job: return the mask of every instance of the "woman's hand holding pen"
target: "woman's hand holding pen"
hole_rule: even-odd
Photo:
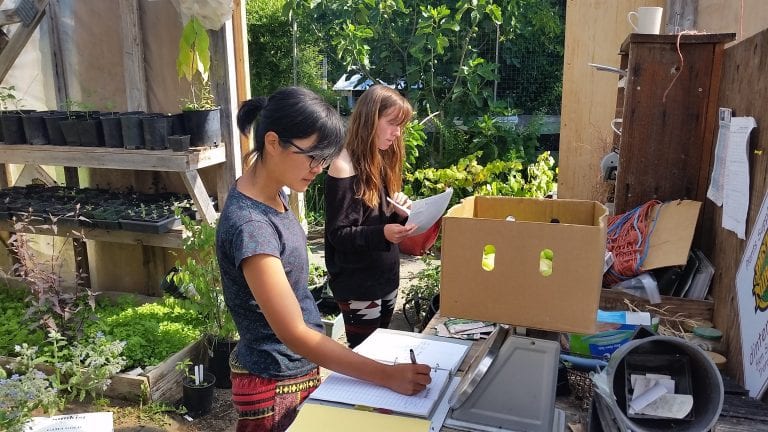
[[[431,381],[430,373],[431,369],[429,365],[423,364],[400,363],[390,366],[392,369],[391,379],[387,381],[386,387],[396,392],[407,395],[414,395],[424,390]]]

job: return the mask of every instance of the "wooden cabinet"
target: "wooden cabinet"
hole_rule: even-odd
[[[657,35],[631,33],[620,47],[621,69],[626,70],[626,76],[620,77],[615,118],[622,120],[614,123],[621,134],[614,134],[614,147],[618,149],[619,161],[615,189],[615,213],[620,214],[653,199],[663,200],[688,199],[703,201],[706,197],[717,122],[717,104],[724,44],[735,39],[735,34],[703,34]]]

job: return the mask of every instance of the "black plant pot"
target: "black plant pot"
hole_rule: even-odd
[[[49,144],[49,139],[44,117],[43,116],[48,114],[48,112],[42,112],[38,113],[33,113],[22,117],[22,121],[27,143],[35,145],[45,145]]]
[[[233,341],[219,339],[211,337],[212,346],[211,355],[209,359],[209,369],[216,378],[215,387],[223,389],[228,389],[232,387],[230,376],[231,370],[229,361],[230,355],[236,346],[237,342]]]
[[[111,115],[107,116],[100,117],[102,131],[103,135],[104,145],[110,148],[123,148],[123,141],[121,123],[120,117],[116,115]]]
[[[184,152],[189,150],[190,146],[190,135],[172,135],[167,138],[168,146],[175,152]]]
[[[186,130],[183,113],[178,113],[170,116],[171,122],[171,129],[170,131],[171,135],[187,135]]]
[[[70,119],[66,120],[63,120],[59,122],[60,127],[65,141],[65,145],[70,146],[80,146],[80,139],[79,126],[80,120],[74,119]]]
[[[221,140],[220,107],[211,110],[189,111],[184,111],[183,114],[186,131],[190,136],[190,147],[196,147],[207,146],[214,147],[218,145]]]
[[[12,112],[0,116],[0,126],[2,126],[4,139],[6,144],[24,144],[27,142],[23,126],[22,115],[17,112]]]
[[[80,146],[97,147],[104,147],[104,140],[100,118],[91,118],[87,120],[80,121],[78,125],[78,131],[80,138]]]
[[[144,136],[140,114],[131,114],[129,115],[124,115],[120,117],[122,134],[124,147],[127,149],[144,149]]]
[[[167,143],[167,138],[169,134],[169,118],[162,115],[158,115],[156,116],[147,116],[142,118],[142,124],[145,148],[149,150],[164,150],[168,148]]]
[[[202,416],[208,413],[212,407],[214,392],[214,386],[216,379],[214,375],[208,372],[204,372],[204,384],[197,386],[194,385],[194,379],[186,377],[182,380],[183,389],[182,394],[183,397],[182,402],[187,411],[188,415],[194,418]]]
[[[60,122],[69,119],[64,112],[53,112],[52,113],[43,115],[46,127],[50,145],[63,146],[67,144],[61,128]]]

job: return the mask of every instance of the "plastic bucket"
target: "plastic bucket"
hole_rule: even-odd
[[[614,397],[608,401],[603,400],[608,406],[616,421],[626,429],[638,432],[666,431],[673,430],[677,432],[699,432],[709,430],[713,427],[720,414],[724,398],[724,389],[721,375],[715,365],[701,349],[687,341],[680,338],[664,336],[653,336],[631,341],[619,348],[611,357],[605,372],[608,378],[608,385]],[[628,417],[626,411],[627,386],[626,381],[626,356],[636,354],[640,355],[673,356],[687,356],[689,362],[691,393],[694,401],[691,415],[686,419],[652,419]]]

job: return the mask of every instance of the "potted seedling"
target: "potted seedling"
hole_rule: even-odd
[[[204,330],[209,356],[209,366],[212,373],[216,376],[217,382],[216,386],[220,388],[231,388],[229,361],[229,357],[237,342],[237,329],[224,301],[220,273],[215,249],[216,225],[194,221],[185,215],[181,215],[182,223],[185,229],[183,247],[186,257],[185,261],[178,260],[174,265],[178,270],[168,276],[188,300],[183,300],[182,304],[200,314],[207,324]]]
[[[205,371],[202,364],[193,365],[188,358],[176,364],[176,370],[182,373],[182,403],[191,417],[198,417],[207,414],[212,407],[216,378],[212,373]]]
[[[23,144],[27,142],[24,130],[22,117],[27,114],[33,111],[21,109],[21,98],[17,97],[15,93],[15,86],[0,87],[0,108],[2,108],[2,115],[0,115],[0,124],[2,131],[3,141],[7,144]],[[13,109],[9,109],[12,105]]]
[[[221,139],[220,109],[217,105],[213,96],[209,79],[210,64],[209,37],[206,29],[198,17],[193,15],[185,25],[183,29],[179,45],[179,52],[177,60],[177,71],[179,78],[185,78],[189,85],[189,99],[184,99],[181,107],[186,131],[190,136],[190,146],[194,147],[205,146],[217,146]]]

